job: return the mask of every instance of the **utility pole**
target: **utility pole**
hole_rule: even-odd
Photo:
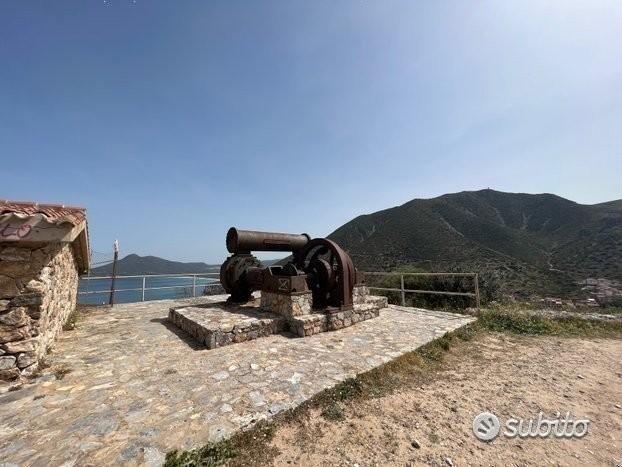
[[[113,265],[111,281],[111,285],[109,301],[109,305],[112,306],[114,305],[114,301],[115,283],[117,271],[117,264],[119,249],[119,243],[116,239],[113,245],[114,252]]]

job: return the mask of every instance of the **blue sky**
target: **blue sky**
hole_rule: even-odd
[[[56,1],[1,1],[0,6],[0,197],[82,205],[88,208],[92,248],[106,252],[117,237],[123,253],[152,254],[179,260],[223,261],[225,255],[224,238],[228,226],[325,235],[357,215],[440,194],[482,188],[531,193],[550,192],[587,204],[622,198],[622,2],[589,1],[337,1],[225,2],[156,0]]]

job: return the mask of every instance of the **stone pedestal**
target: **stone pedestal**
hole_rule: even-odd
[[[169,320],[210,349],[255,339],[285,331],[289,331],[298,336],[303,337],[344,328],[365,320],[379,316],[380,310],[388,306],[387,297],[371,296],[367,287],[359,286],[354,289],[353,297],[354,304],[351,310],[312,310],[312,293],[302,293],[282,294],[262,291],[259,306],[256,301],[241,305],[228,305],[224,303],[214,303],[203,305],[194,305],[172,308],[169,313]]]
[[[262,310],[252,305],[228,305],[216,303],[212,304],[179,307],[170,309],[169,314],[169,320],[203,344],[209,349],[220,347],[231,344],[243,342],[278,333],[287,329],[287,319],[282,316]]]
[[[359,285],[361,286],[355,286],[353,290],[353,303],[356,304],[361,304],[365,303],[367,298],[369,295],[369,289],[368,287],[364,285]]]
[[[311,292],[301,293],[283,294],[271,292],[262,292],[260,306],[261,308],[288,318],[310,314],[312,310],[312,296]]]
[[[353,294],[353,308],[349,310],[327,312],[322,310],[314,311],[312,305],[312,293],[283,294],[268,292],[262,292],[261,301],[261,307],[265,310],[283,316],[288,320],[291,331],[301,337],[312,335],[321,332],[331,331],[347,327],[364,320],[370,319],[378,316],[380,309],[388,306],[387,297],[370,296],[368,287],[362,285],[354,287]]]
[[[370,304],[355,304],[352,310],[339,311],[334,313],[316,312],[306,315],[293,318],[289,322],[290,330],[297,335],[301,337],[313,335],[322,332],[332,331],[348,327],[359,322],[377,317],[380,312],[380,307]]]

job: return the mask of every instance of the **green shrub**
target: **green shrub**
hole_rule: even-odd
[[[230,459],[234,458],[236,454],[232,446],[230,441],[226,440],[216,443],[210,443],[200,448],[182,452],[181,453],[176,450],[167,452],[164,465],[166,467],[210,467],[223,465]]]
[[[622,337],[622,321],[612,322],[589,320],[573,316],[554,318],[539,315],[515,308],[498,308],[479,312],[477,325],[486,329],[497,332],[508,332],[516,334],[574,336],[599,337]]]
[[[328,420],[333,421],[343,421],[345,418],[345,414],[343,409],[340,404],[336,402],[332,402],[326,407],[322,411],[322,416]]]
[[[418,290],[474,293],[474,277],[454,276],[412,276],[404,275],[404,289]],[[475,298],[464,296],[452,296],[432,294],[419,294],[406,292],[405,297],[407,306],[431,309],[462,309],[476,306]],[[368,275],[367,282],[370,287],[391,288],[401,288],[400,273],[426,273],[423,269],[413,266],[402,266],[394,271],[396,275],[384,276]],[[481,305],[484,305],[501,298],[501,290],[499,280],[492,274],[481,274],[478,278]],[[372,289],[372,293],[387,296],[391,304],[401,304],[401,291],[384,291]],[[469,272],[456,269],[448,272]]]

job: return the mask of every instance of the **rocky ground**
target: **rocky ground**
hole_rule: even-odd
[[[276,465],[420,465],[622,465],[622,340],[543,337],[524,337],[486,333],[473,340],[452,348],[440,370],[424,383],[380,398],[351,401],[343,405],[343,421],[330,421],[316,409],[305,416],[280,425],[271,444],[278,454],[271,461]],[[476,439],[472,430],[473,417],[485,409],[499,416],[503,425],[508,417],[537,418],[538,412],[552,414],[569,411],[574,418],[589,418],[589,433],[581,439],[539,438],[509,438],[500,436],[489,444]]]

